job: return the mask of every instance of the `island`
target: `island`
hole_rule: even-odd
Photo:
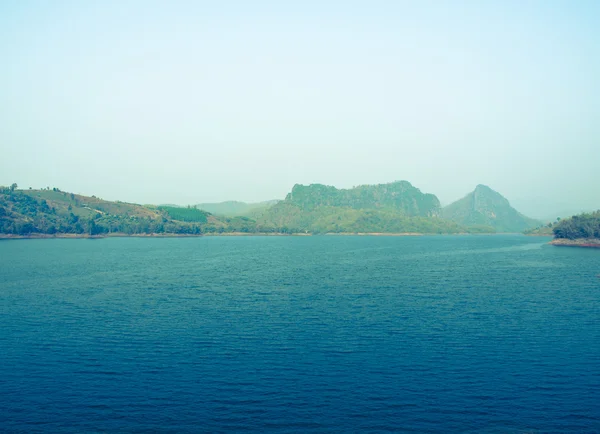
[[[550,244],[557,246],[566,246],[585,247],[600,248],[600,210],[590,213],[585,213],[561,220],[553,226],[554,239]]]

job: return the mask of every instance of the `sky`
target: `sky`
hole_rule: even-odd
[[[448,203],[465,195],[479,184],[488,185],[533,214],[548,208],[600,209],[600,1],[350,1],[198,1],[107,0],[102,2],[22,0],[0,3],[0,184],[38,188],[47,186],[108,199],[134,202],[187,204],[229,200],[258,201],[281,198],[296,184],[323,183],[341,188],[404,180]]]

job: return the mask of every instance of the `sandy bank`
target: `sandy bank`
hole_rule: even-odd
[[[585,247],[600,248],[600,239],[573,239],[575,240],[567,239],[555,239],[549,243],[555,246],[579,247]]]

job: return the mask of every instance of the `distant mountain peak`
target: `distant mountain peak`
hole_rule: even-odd
[[[536,226],[540,223],[523,215],[511,206],[508,200],[499,193],[488,186],[479,183],[474,190],[463,198],[449,205],[443,209],[442,213],[444,217],[460,224],[469,225],[482,225],[494,227],[497,231],[504,232],[521,232]]]
[[[483,184],[478,184],[475,188],[473,192],[469,194],[477,194],[481,195],[481,194],[490,196],[494,196],[505,199],[504,196],[495,190],[488,186]]]
[[[483,201],[486,202],[497,202],[497,204],[502,204],[508,206],[510,206],[508,199],[507,199],[498,192],[487,186],[482,184],[476,185],[476,189],[466,197],[470,195],[474,197],[474,201],[479,202]]]

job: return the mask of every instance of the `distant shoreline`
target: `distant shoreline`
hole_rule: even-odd
[[[247,232],[224,232],[221,233],[181,234],[168,233],[136,234],[113,233],[97,235],[64,233],[62,234],[32,234],[26,235],[0,234],[0,240],[7,239],[87,239],[120,238],[134,237],[139,238],[175,238],[241,236],[245,237],[258,236],[281,236],[285,237],[296,236],[343,236],[400,237],[437,236],[451,235],[456,236],[490,236],[515,234],[517,233],[450,233],[446,234],[432,233],[418,233],[414,232],[398,233],[370,232],[361,232],[355,233],[351,232],[333,233],[299,233]]]
[[[560,239],[555,239],[548,244],[556,246],[571,247],[581,247],[596,248],[600,248],[600,239],[593,238],[589,239],[568,239],[558,238]]]
[[[414,236],[441,235],[439,234],[409,233],[381,233],[377,232],[371,233],[325,233],[321,234],[305,233],[275,233],[269,232],[261,233],[257,232],[253,233],[241,232],[226,232],[222,233],[183,234],[173,234],[169,233],[165,234],[136,234],[114,233],[98,235],[80,234],[32,234],[26,235],[0,234],[0,239],[94,239],[126,237],[151,238],[178,238],[201,237],[240,236],[390,236],[394,237],[405,236]],[[443,235],[472,235],[470,234],[440,234]]]
[[[114,233],[98,235],[80,234],[32,234],[26,235],[0,234],[0,239],[88,239],[121,238],[133,237],[142,238],[175,238],[210,237],[235,236],[315,236],[313,233],[258,233],[236,232],[228,232],[224,233],[181,234],[155,234],[136,234]],[[326,233],[317,235],[336,236],[422,236],[429,234],[413,233]]]
[[[92,239],[115,238],[126,238],[130,237],[143,238],[192,238],[210,236],[305,236],[309,234],[261,233],[228,232],[230,233],[213,233],[191,234],[158,233],[146,234],[136,234],[112,233],[99,235],[79,234],[32,234],[26,235],[0,234],[0,239]]]

